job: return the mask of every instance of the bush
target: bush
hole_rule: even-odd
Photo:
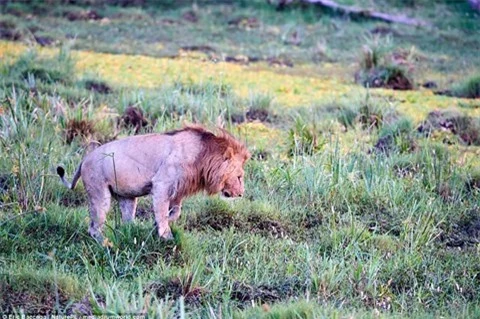
[[[413,48],[406,51],[402,50],[392,51],[389,38],[382,39],[378,35],[371,38],[367,38],[367,43],[363,48],[362,55],[359,63],[360,68],[355,75],[355,81],[366,87],[374,88],[378,88],[382,87],[397,90],[410,90],[414,88],[412,59],[413,61],[414,52]]]
[[[311,125],[309,125],[302,120],[301,118],[297,118],[295,121],[294,127],[289,130],[288,138],[289,148],[288,152],[290,156],[299,155],[312,155],[316,153],[322,149],[325,143],[325,142],[322,136],[319,136],[319,132],[317,131],[315,123]]]
[[[464,98],[469,98],[471,99],[480,98],[480,74],[470,78],[466,81],[465,82],[460,84],[453,88],[452,92],[452,96]]]
[[[62,48],[57,55],[51,58],[40,58],[35,51],[30,51],[24,54],[12,64],[4,66],[1,72],[3,76],[11,78],[11,83],[21,87],[30,89],[35,88],[35,83],[38,82],[42,84],[54,84],[58,83],[66,85],[67,84],[72,84],[74,80],[74,62],[69,53],[68,49]]]

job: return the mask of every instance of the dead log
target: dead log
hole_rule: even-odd
[[[429,25],[426,21],[410,18],[404,15],[393,15],[372,10],[353,6],[347,6],[339,4],[334,1],[330,0],[301,0],[302,2],[314,4],[339,12],[346,15],[380,20],[391,23],[397,23],[415,26],[427,26]],[[282,4],[284,5],[293,2],[292,0],[283,0]]]
[[[472,8],[472,9],[477,11],[480,12],[480,0],[468,0],[468,2]]]

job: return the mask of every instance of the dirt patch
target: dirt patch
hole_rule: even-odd
[[[21,308],[25,314],[45,315],[49,315],[57,313],[66,307],[70,298],[60,290],[58,292],[58,305],[61,309],[57,309],[57,299],[52,285],[45,285],[44,290],[41,294],[39,291],[29,291],[24,289],[18,290],[6,283],[1,285],[0,289],[2,297],[0,300],[0,308],[4,314],[13,313]]]
[[[251,108],[245,113],[244,114],[240,113],[234,113],[230,115],[230,119],[233,123],[240,124],[246,122],[250,122],[257,121],[270,123],[273,118],[274,120],[274,118],[267,109],[261,109]]]
[[[364,45],[360,62],[360,68],[355,74],[355,82],[361,84],[365,87],[374,88],[386,88],[396,90],[411,90],[415,88],[413,77],[414,69],[414,63],[421,57],[413,54],[412,50],[397,50],[387,53],[380,43],[373,43],[372,45]]]
[[[467,191],[468,192],[470,193],[476,190],[480,190],[480,174],[468,178],[468,179],[465,183],[465,187]]]
[[[233,211],[223,210],[219,210],[214,212],[210,211],[206,211],[197,215],[195,218],[188,218],[186,228],[190,231],[194,229],[201,230],[205,230],[212,229],[216,231],[222,231],[233,227],[241,232],[254,233],[265,237],[270,236],[276,238],[284,238],[289,237],[290,233],[288,227],[277,220],[272,219],[267,216],[263,216],[259,214],[252,214],[246,217],[242,216],[238,216]]]
[[[471,211],[452,227],[452,231],[439,237],[444,242],[446,246],[451,247],[462,247],[475,246],[480,243],[480,213],[478,210],[479,209]]]
[[[289,59],[288,58],[276,57],[270,57],[266,60],[270,66],[277,67],[294,67],[294,63]]]
[[[196,23],[199,21],[199,17],[197,13],[195,11],[191,10],[189,10],[182,14],[182,19],[188,22],[192,23]]]
[[[140,202],[136,210],[135,218],[140,220],[145,221],[153,220],[154,215],[154,211],[152,205],[153,204],[149,204]]]
[[[65,140],[67,144],[70,144],[78,137],[84,140],[90,139],[94,136],[95,132],[94,124],[92,121],[84,120],[80,120],[70,119],[67,123],[65,130],[64,129]]]
[[[95,20],[99,20],[103,18],[104,17],[97,12],[97,11],[93,10],[89,9],[91,10],[70,11],[64,13],[64,17],[68,19],[70,21],[84,21]]]
[[[183,23],[180,21],[174,19],[164,18],[159,21],[159,24],[163,25],[168,26],[182,25]]]
[[[301,228],[304,228],[308,230],[313,229],[323,224],[323,217],[321,213],[315,210],[310,210],[312,211],[308,211],[301,222]]]
[[[73,303],[69,311],[68,310],[69,315],[78,315],[89,316],[93,315],[93,311],[91,303],[88,296],[86,296],[79,302]]]
[[[356,83],[361,83],[363,86],[371,88],[384,88],[396,90],[411,90],[414,88],[414,84],[410,77],[402,69],[396,68],[375,68],[366,72],[357,72],[355,76]]]
[[[229,229],[231,227],[239,228],[243,228],[244,226],[242,221],[234,217],[234,215],[232,212],[224,211],[220,211],[216,212],[205,212],[198,215],[196,220],[190,218],[188,223],[187,221],[187,230],[198,229],[205,230],[210,228],[217,231],[221,231],[225,229]]]
[[[394,146],[394,139],[392,135],[386,135],[386,136],[379,138],[375,145],[374,146],[373,151],[377,153],[382,153],[387,154],[391,152]]]
[[[435,130],[448,130],[450,131],[454,129],[454,121],[453,119],[460,116],[460,114],[455,112],[445,112],[436,110],[429,113],[426,120],[418,127],[418,131],[421,133],[431,134],[430,133]]]
[[[400,236],[402,228],[401,222],[393,216],[393,214],[385,209],[380,208],[368,213],[369,215],[365,217],[365,222],[368,226],[368,230],[376,234],[386,234],[394,236]]]
[[[245,115],[241,113],[234,113],[230,115],[230,121],[235,124],[240,124],[245,122],[246,120]]]
[[[36,42],[41,46],[51,46],[55,44],[56,42],[57,41],[53,38],[46,36],[39,36],[35,35],[34,37]]]
[[[16,25],[12,22],[6,21],[0,21],[0,39],[2,39],[12,41],[18,41],[22,39],[22,35],[20,31],[16,29]]]
[[[426,120],[422,123],[421,123],[417,129],[419,132],[429,136],[435,131],[446,132],[457,136],[461,142],[467,145],[480,145],[480,119],[475,118],[452,111],[443,111],[437,110],[429,113]],[[448,139],[444,139],[444,142],[448,142]]]
[[[251,229],[251,232],[259,234],[265,236],[271,236],[275,238],[284,238],[288,237],[288,232],[286,228],[278,221],[274,220],[266,219],[262,216],[256,215],[247,217],[247,221]]]
[[[436,89],[438,86],[436,82],[432,81],[427,81],[423,83],[422,86],[423,87],[427,89]]]
[[[235,18],[228,21],[228,26],[233,27],[245,29],[254,29],[260,27],[260,22],[257,18],[253,17],[242,16]]]
[[[249,109],[246,113],[246,117],[248,121],[255,121],[257,120],[263,122],[267,121],[267,118],[268,120],[270,114],[269,114],[268,110],[264,109]]]
[[[194,45],[190,46],[185,46],[181,47],[182,50],[187,51],[195,51],[202,52],[207,54],[211,53],[215,53],[216,51],[217,50],[212,47],[207,45]]]
[[[0,173],[0,194],[6,193],[12,186],[13,176],[9,174],[4,173]],[[0,201],[2,200],[0,197]]]
[[[408,153],[416,151],[418,149],[418,145],[412,136],[396,136],[389,134],[378,139],[372,150],[370,150],[370,153],[384,154],[388,155],[395,151],[402,152],[408,152]],[[401,142],[396,141],[396,139],[401,139]],[[399,143],[403,145],[398,146]]]
[[[253,62],[250,57],[243,55],[238,55],[234,56],[225,56],[224,61],[226,62],[240,64],[244,65],[248,65],[250,63],[248,62]],[[258,61],[258,60],[259,59],[255,60]]]
[[[186,279],[182,280],[177,277],[169,280],[163,281],[157,281],[150,283],[144,291],[148,293],[154,294],[157,298],[162,299],[168,297],[176,299],[183,296],[186,303],[192,305],[200,305],[203,298],[208,292],[205,288],[197,286],[193,284],[193,275],[188,275]]]
[[[86,206],[87,202],[87,200],[86,193],[82,191],[70,191],[65,194],[62,197],[59,202],[61,206],[68,207],[73,207]]]
[[[399,34],[399,33],[390,27],[386,26],[378,26],[370,30],[370,33],[373,34],[386,36],[387,35],[391,35],[398,36]]]
[[[119,126],[135,130],[135,134],[142,132],[148,132],[152,130],[154,123],[150,124],[150,121],[145,117],[143,112],[140,108],[132,106],[128,106],[119,120]]]
[[[105,82],[93,80],[87,80],[85,83],[85,89],[101,94],[109,94],[113,91],[110,86],[108,86]]]
[[[91,300],[89,295],[86,295],[83,299],[78,302],[73,303],[67,310],[67,315],[73,315],[92,316],[93,314],[93,308]],[[95,296],[96,301],[100,307],[105,308],[105,301],[103,297],[99,296]]]
[[[250,285],[236,281],[233,284],[231,295],[231,299],[234,300],[250,304],[252,300],[262,303],[273,303],[281,300],[285,300],[290,297],[294,296],[299,291],[306,289],[306,285],[300,282],[299,278],[293,277],[291,278],[287,278],[285,281],[274,284],[270,284]]]

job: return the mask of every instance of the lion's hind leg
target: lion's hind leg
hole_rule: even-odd
[[[137,198],[135,198],[119,197],[118,200],[122,216],[122,221],[125,222],[131,222],[134,220],[136,211],[137,202]]]
[[[91,220],[88,232],[95,239],[100,242],[103,242],[103,238],[102,231],[106,219],[106,215],[110,209],[111,199],[111,195],[110,191],[107,187],[103,188],[97,187],[89,187],[86,185],[87,192],[89,200],[89,208]]]

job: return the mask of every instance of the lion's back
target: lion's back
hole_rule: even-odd
[[[157,134],[137,135],[110,142],[99,147],[86,156],[83,161],[82,172],[83,179],[93,183],[121,184],[124,189],[133,190],[140,188],[152,181],[153,177],[161,170],[161,177],[184,180],[182,175],[191,173],[190,169],[184,169],[193,166],[201,149],[199,137],[189,132],[180,132],[174,135],[164,134]]]

